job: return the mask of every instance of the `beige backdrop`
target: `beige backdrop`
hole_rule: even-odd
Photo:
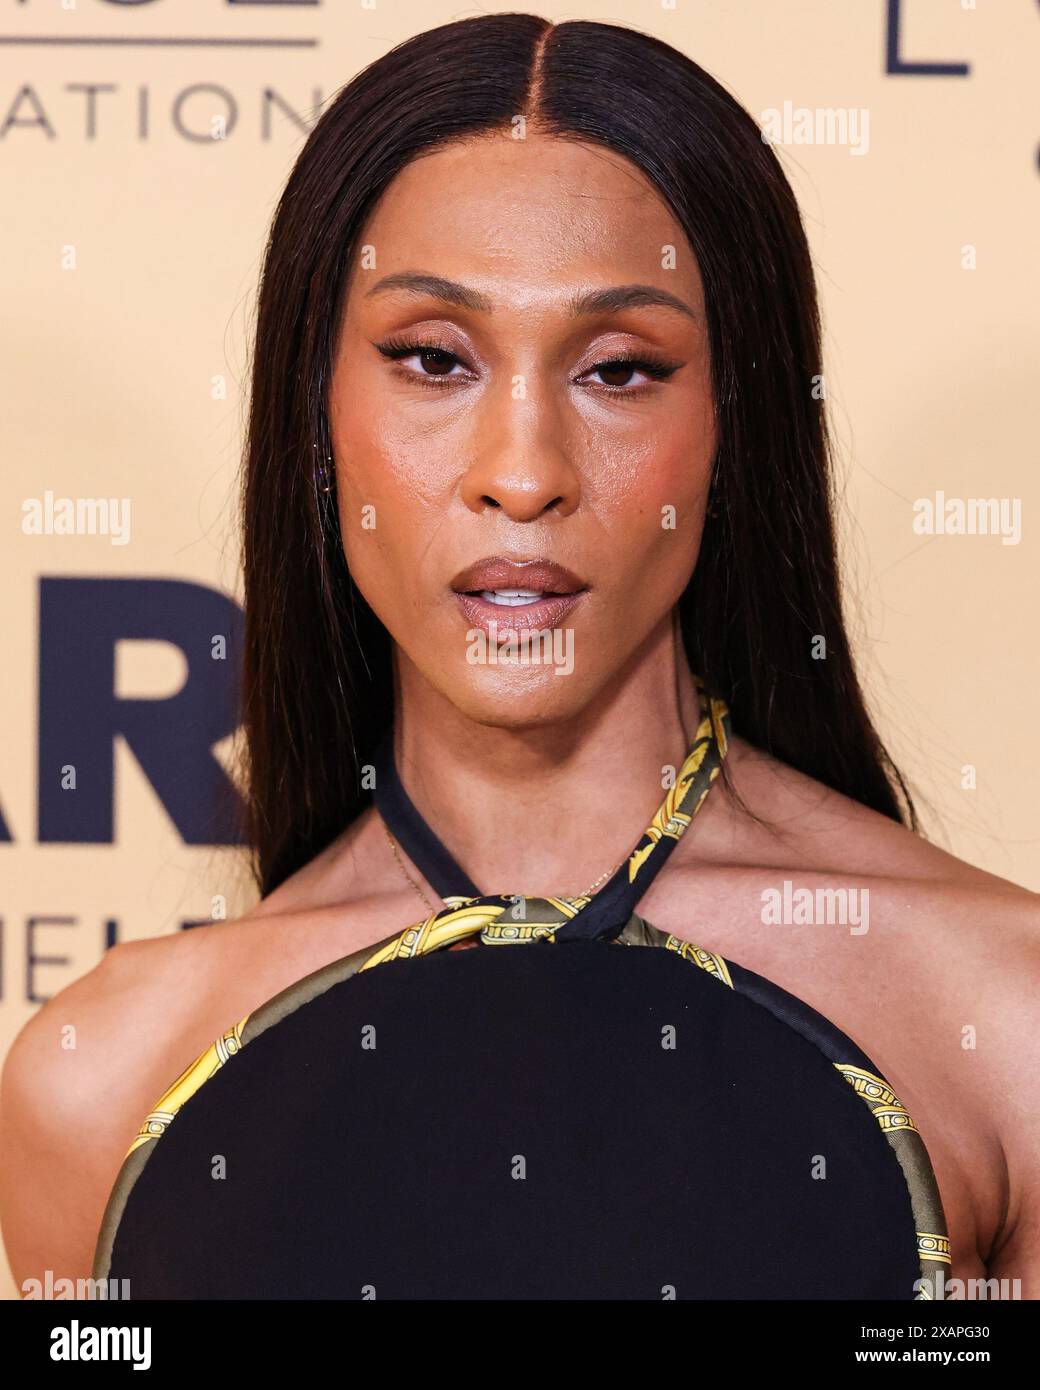
[[[123,938],[158,935],[210,914],[213,894],[227,893],[233,915],[250,900],[234,851],[185,847],[127,747],[116,748],[116,842],[110,846],[36,844],[37,586],[40,575],[186,578],[238,595],[233,497],[244,407],[244,364],[261,248],[274,203],[316,111],[362,66],[417,31],[478,10],[415,2],[240,5],[220,0],[159,0],[126,8],[99,0],[34,0],[4,9],[2,36],[296,39],[297,46],[3,44],[4,320],[0,351],[5,416],[0,577],[5,603],[0,802],[13,842],[2,845],[0,1053],[35,1007],[27,998],[27,918],[72,917],[72,925],[37,928],[34,954],[60,958],[30,972],[36,996],[52,995],[99,960],[109,919]],[[680,0],[675,7],[633,1],[536,12],[628,23],[680,47],[722,81],[756,117],[771,107],[868,109],[869,149],[859,156],[846,145],[789,144],[780,154],[799,197],[813,247],[825,315],[828,395],[841,452],[848,573],[857,599],[853,625],[880,725],[897,758],[932,809],[932,838],[990,871],[1040,890],[1036,717],[1038,552],[1036,542],[1036,199],[1040,115],[1031,101],[1040,53],[1040,9],[1024,0],[903,0],[902,58],[969,64],[967,77],[886,73],[883,0]],[[23,535],[22,503],[50,489],[57,496],[130,497],[133,539]],[[913,503],[942,491],[949,498],[995,497],[1020,506],[1021,536],[916,534]],[[136,643],[119,648],[118,694],[162,696],[178,689],[185,663],[171,646]],[[184,128],[206,135],[228,99],[198,83],[231,93],[238,115],[224,140],[185,138]],[[137,131],[143,87],[151,116],[147,140]],[[87,94],[74,84],[100,84],[91,132]],[[264,92],[277,93],[265,125]],[[3,1265],[2,1294],[15,1291]]]

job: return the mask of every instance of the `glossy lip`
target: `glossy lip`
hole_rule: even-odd
[[[580,600],[587,587],[579,577],[562,565],[545,558],[517,561],[505,556],[485,557],[460,571],[450,583],[458,603],[472,627],[483,630],[488,636],[556,627]],[[476,590],[526,589],[543,591],[544,597],[526,604],[507,606],[494,604],[480,597]]]

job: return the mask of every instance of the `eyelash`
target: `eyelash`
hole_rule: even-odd
[[[665,380],[675,373],[681,364],[622,352],[594,365],[583,376],[603,370],[620,367],[629,367],[642,371],[655,382]],[[410,341],[398,338],[391,338],[377,345],[379,352],[389,359],[396,361],[415,354],[436,353],[451,359],[453,365],[463,360],[438,343]],[[435,390],[443,389],[449,381],[457,379],[448,375],[438,377],[402,368],[407,378]],[[650,389],[650,382],[634,387],[621,387],[598,383],[598,391],[617,398],[637,396]]]

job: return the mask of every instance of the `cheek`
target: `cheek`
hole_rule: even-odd
[[[441,490],[435,458],[396,419],[374,391],[333,409],[332,423],[338,509],[344,554],[361,592],[377,611],[403,598],[438,526],[441,512]]]
[[[432,465],[430,449],[406,411],[401,410],[385,361],[375,361],[371,347],[354,330],[346,335],[329,396],[329,418],[337,470],[337,485],[342,513],[346,508],[354,517],[366,506],[378,508],[382,502],[394,508],[429,505],[436,482],[436,468]]]
[[[391,408],[383,408],[375,395],[339,412],[334,438],[339,495],[355,509],[369,504],[377,506],[382,501],[388,501],[396,510],[397,506],[423,508],[433,505],[438,492],[437,469],[430,449],[401,423]]]
[[[713,432],[700,420],[692,431],[687,420],[681,430],[674,421],[614,452],[597,483],[598,508],[611,550],[617,561],[618,578],[626,589],[638,588],[646,599],[657,593],[667,602],[682,592],[696,562],[705,519],[714,450]]]

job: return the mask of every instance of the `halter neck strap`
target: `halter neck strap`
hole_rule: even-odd
[[[554,940],[611,939],[618,935],[704,801],[727,753],[730,734],[729,713],[724,701],[709,696],[698,679],[700,715],[695,737],[681,767],[649,826],[603,888],[591,897],[540,899],[521,894],[485,895],[470,879],[413,804],[398,774],[393,751],[393,725],[386,730],[372,757],[375,774],[374,803],[390,831],[424,877],[446,902],[445,913],[457,909],[461,902],[511,907],[502,919],[514,922],[562,920],[552,933]]]
[[[413,863],[442,899],[456,897],[475,898],[481,896],[480,891],[460,866],[411,801],[398,773],[393,753],[393,724],[381,737],[372,758],[375,776],[374,802],[387,827]]]

